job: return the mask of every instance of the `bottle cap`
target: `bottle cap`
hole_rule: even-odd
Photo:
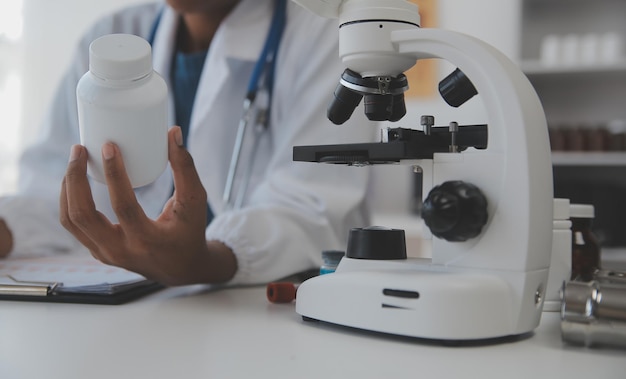
[[[152,72],[152,61],[150,44],[142,38],[134,35],[126,34],[111,34],[100,37],[92,42],[89,49],[89,71],[99,78],[106,80],[135,80],[145,76]]]
[[[297,286],[293,283],[289,282],[272,282],[267,285],[266,290],[266,295],[268,299],[271,303],[289,303],[296,299]]]
[[[593,205],[581,204],[570,204],[570,218],[594,218],[595,214]]]

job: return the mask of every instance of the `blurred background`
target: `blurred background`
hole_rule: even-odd
[[[596,206],[595,232],[604,246],[626,246],[626,207],[623,194],[626,183],[626,39],[626,2],[622,0],[446,0],[415,0],[425,12],[422,16],[428,25],[463,32],[484,40],[502,51],[522,68],[536,89],[543,103],[549,125],[553,156],[556,197],[570,197],[573,202],[590,203]],[[98,18],[114,10],[144,0],[0,0],[0,195],[11,193],[15,188],[18,175],[16,165],[19,154],[35,137],[54,90],[68,64],[81,33]],[[376,223],[406,229],[409,237],[419,234],[420,180],[408,166],[376,166],[371,193]],[[413,88],[420,87],[407,98],[408,115],[394,126],[419,129],[420,114],[435,115],[436,125],[446,125],[451,121],[467,124],[485,122],[485,106],[478,95],[458,109],[449,108],[440,98],[435,88],[438,82],[455,68],[444,62],[437,61],[419,69],[418,83],[409,82]]]
[[[40,0],[0,0],[0,136],[0,195],[12,192],[15,188],[18,174],[16,167],[17,158],[22,149],[33,141],[56,88],[73,55],[78,41],[84,31],[97,19],[107,13],[124,6],[142,2],[137,0],[56,0],[52,1]]]

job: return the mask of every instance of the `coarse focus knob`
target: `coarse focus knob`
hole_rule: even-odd
[[[462,242],[475,237],[479,235],[488,218],[487,207],[487,199],[479,188],[472,184],[461,181],[448,181],[432,189],[423,204],[422,217],[434,236],[453,242]]]

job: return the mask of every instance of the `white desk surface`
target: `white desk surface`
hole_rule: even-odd
[[[303,322],[292,304],[271,304],[266,300],[264,287],[203,291],[199,286],[167,289],[137,301],[120,306],[0,302],[0,378],[7,379],[190,378],[496,378],[626,378],[626,350],[582,348],[564,345],[560,337],[559,313],[544,312],[540,326],[532,334],[518,341],[475,346],[447,346],[427,341],[383,335],[320,323]]]

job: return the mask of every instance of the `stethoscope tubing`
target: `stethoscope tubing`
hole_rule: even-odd
[[[269,30],[263,48],[255,65],[247,87],[246,96],[243,103],[242,115],[240,119],[227,175],[223,196],[223,200],[227,209],[237,209],[241,207],[252,175],[252,168],[260,139],[262,134],[268,130],[275,69],[275,62],[286,23],[286,0],[275,0],[274,12]],[[252,149],[248,161],[242,184],[239,189],[235,200],[233,201],[233,192],[234,184],[239,168],[243,144],[248,127],[252,122],[259,124],[260,128],[255,128],[255,134]],[[265,91],[267,95],[267,103],[265,109],[258,109],[257,117],[253,117],[257,96],[261,91]],[[153,24],[147,41],[152,45],[164,10],[160,10]]]
[[[238,209],[242,206],[252,174],[252,168],[262,134],[268,130],[275,69],[275,61],[286,22],[286,0],[276,0],[274,12],[270,28],[263,48],[253,70],[248,86],[246,96],[243,103],[243,109],[237,132],[226,180],[223,196],[223,200],[227,209]],[[233,200],[234,181],[237,176],[244,141],[248,127],[253,122],[261,126],[255,129],[253,145],[248,160],[242,183],[239,188],[236,198]],[[264,109],[258,109],[257,117],[253,117],[253,110],[258,94],[264,90],[267,94],[267,103]]]
[[[241,153],[244,139],[247,127],[250,122],[252,105],[252,101],[247,96],[244,101],[242,117],[240,119],[230,162],[223,195],[223,200],[227,207],[228,208],[237,208],[240,206],[232,203],[232,194],[234,185],[234,181],[238,170],[238,166],[241,158]]]

